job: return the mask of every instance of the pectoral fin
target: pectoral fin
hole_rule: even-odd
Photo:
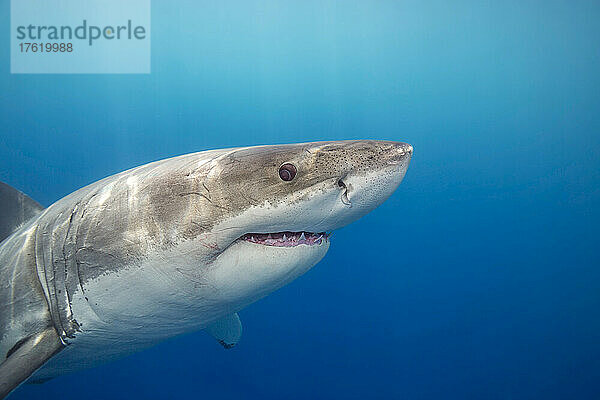
[[[241,322],[237,313],[233,313],[222,318],[209,325],[205,330],[217,340],[224,348],[228,349],[233,347],[237,344],[241,337],[242,331],[242,327]]]
[[[6,396],[28,378],[50,358],[64,348],[53,326],[40,333],[30,336],[17,343],[8,353],[6,358],[0,365],[0,400]]]

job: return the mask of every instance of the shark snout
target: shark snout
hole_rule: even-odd
[[[405,174],[412,156],[413,148],[411,144],[400,142],[376,141],[366,141],[363,148],[354,149],[353,160],[344,170],[340,171],[340,177],[336,182],[345,198],[359,188],[367,191],[374,188],[380,189],[386,186],[395,190]]]
[[[386,164],[393,166],[399,165],[404,167],[404,165],[408,166],[408,162],[412,156],[413,148],[411,144],[400,142],[383,142],[382,147],[383,147],[380,153],[381,161],[384,161],[380,166],[385,169]]]
[[[413,151],[413,147],[409,143],[381,141],[362,141],[348,144],[339,154],[340,163],[345,162],[344,168],[339,171],[339,176],[335,182],[338,193],[337,198],[339,210],[336,214],[337,221],[344,225],[351,222],[372,211],[384,202],[397,188],[401,182],[408,168]]]
[[[412,155],[413,151],[413,146],[407,143],[398,142],[395,146],[395,149],[397,153],[397,157],[398,157],[402,159],[408,157],[409,159]]]
[[[395,171],[395,173],[400,175],[400,180],[404,177],[413,154],[413,148],[411,144],[399,142],[395,144],[393,150],[390,151],[389,165],[391,165]]]

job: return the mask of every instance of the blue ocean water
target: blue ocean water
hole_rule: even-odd
[[[152,73],[148,75],[11,75],[9,59],[9,2],[1,3],[0,61],[0,178],[46,205],[95,180],[147,162],[189,152],[233,146],[361,138],[397,140],[411,143],[416,150],[404,182],[389,200],[367,217],[335,233],[327,257],[305,276],[239,313],[245,330],[239,346],[226,352],[203,332],[185,335],[114,363],[56,379],[45,384],[21,386],[10,399],[49,399],[70,394],[96,399],[334,399],[599,399],[600,395],[600,260],[598,253],[600,190],[600,7],[597,1],[362,1],[246,1],[212,2],[182,0],[152,2]]]

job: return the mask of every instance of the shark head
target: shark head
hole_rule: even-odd
[[[54,319],[69,327],[61,337],[76,336],[79,327],[108,326],[120,326],[121,332],[109,335],[146,335],[152,340],[204,327],[224,315],[237,311],[300,276],[323,258],[330,247],[329,233],[354,221],[376,208],[391,195],[403,179],[412,155],[412,145],[395,142],[356,140],[251,147],[210,151],[185,155],[144,165],[95,183],[74,193],[51,206],[41,218],[40,241],[48,249],[48,256],[66,254],[66,259],[59,259],[68,268],[62,298],[48,297],[64,310]],[[66,223],[56,223],[56,215],[69,217]],[[138,326],[153,326],[157,329],[138,330]],[[47,231],[54,231],[53,236],[45,236]]]
[[[240,333],[240,329],[225,329],[227,338],[222,336],[223,326],[237,326],[239,320],[234,313],[286,284],[306,272],[324,257],[331,243],[329,233],[354,221],[376,208],[391,195],[403,179],[412,155],[412,147],[406,143],[360,140],[250,147],[193,153],[144,165],[109,177],[76,191],[44,210],[34,222],[15,237],[35,243],[35,270],[45,278],[40,280],[53,324],[62,342],[71,344],[37,376],[42,379],[119,357],[179,334],[205,328],[224,343]]]
[[[382,204],[396,189],[404,177],[412,155],[412,146],[404,143],[366,140],[252,147],[233,150],[218,157],[205,166],[208,171],[195,186],[197,209],[191,207],[192,213],[197,212],[196,224],[212,226],[186,245],[212,249],[207,255],[205,268],[202,272],[202,280],[211,290],[204,294],[213,301],[230,305],[231,309],[238,309],[277,289],[304,273],[323,258],[330,246],[329,233],[356,220]],[[211,209],[209,214],[201,211]]]

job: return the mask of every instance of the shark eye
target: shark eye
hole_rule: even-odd
[[[292,164],[288,163],[284,163],[279,169],[279,174],[280,178],[284,181],[289,181],[293,180],[297,172],[297,171],[296,167]]]

